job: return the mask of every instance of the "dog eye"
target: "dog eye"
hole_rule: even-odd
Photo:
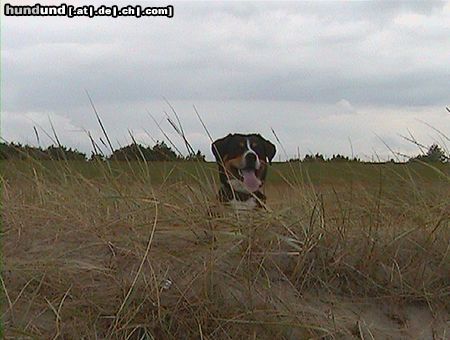
[[[251,146],[254,147],[258,146],[257,145],[256,141],[255,143],[254,141]]]
[[[240,142],[239,145],[240,147],[244,147],[244,142]]]

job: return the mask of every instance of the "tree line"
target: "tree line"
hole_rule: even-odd
[[[137,143],[133,143],[115,150],[109,155],[92,152],[89,158],[85,153],[62,145],[52,145],[46,148],[38,147],[11,142],[9,143],[0,142],[0,160],[23,159],[33,158],[39,160],[67,160],[90,161],[100,160],[135,161],[139,160],[152,161],[205,161],[205,157],[200,150],[187,156],[183,156],[178,154],[169,146],[163,141],[157,141],[153,147],[145,146]],[[308,154],[301,158],[291,158],[288,162],[345,162],[362,163],[363,161],[356,157],[350,157],[338,154],[327,157],[319,153],[314,154]],[[410,158],[409,161],[418,161],[432,163],[448,163],[450,159],[439,145],[433,143],[425,153]],[[396,162],[392,158],[390,162]]]
[[[11,142],[9,143],[0,142],[0,160],[21,159],[26,159],[31,158],[39,160],[57,160],[100,161],[108,160],[127,161],[134,161],[138,160],[143,161],[194,161],[205,161],[205,156],[198,150],[197,152],[187,156],[178,155],[163,141],[157,141],[153,147],[145,146],[137,143],[133,143],[115,150],[109,155],[105,155],[102,153],[92,152],[89,158],[85,153],[62,145],[52,145],[46,148],[38,147]]]
[[[293,158],[289,159],[289,162],[301,162],[305,163],[314,162],[343,162],[361,163],[366,162],[357,157],[350,157],[339,154],[334,154],[330,157],[327,157],[319,153],[314,154],[307,154],[302,158]],[[427,151],[414,157],[410,157],[407,162],[419,161],[429,163],[448,163],[450,159],[439,145],[435,144],[432,144]],[[392,163],[399,163],[399,161],[395,161],[392,157],[389,162]]]

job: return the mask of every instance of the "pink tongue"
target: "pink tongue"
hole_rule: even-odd
[[[241,171],[243,178],[244,183],[247,188],[250,192],[253,192],[258,190],[261,184],[261,181],[256,177],[255,172],[254,170],[241,170]]]

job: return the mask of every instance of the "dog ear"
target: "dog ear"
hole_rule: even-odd
[[[264,143],[265,153],[267,158],[269,162],[270,165],[271,163],[271,162],[274,157],[276,152],[276,148],[274,144],[273,144],[269,141],[261,137],[263,139]]]
[[[221,163],[226,154],[227,150],[228,143],[230,140],[232,136],[232,134],[228,134],[227,136],[217,140],[212,144],[212,153],[213,153],[215,157],[217,162]]]

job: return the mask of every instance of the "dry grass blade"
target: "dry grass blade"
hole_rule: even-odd
[[[114,150],[112,146],[111,142],[105,128],[99,115],[91,97],[88,91],[86,89],[85,92],[89,100],[91,106],[97,119],[97,120],[106,139],[111,152],[115,151]]]
[[[115,321],[112,331],[116,330],[118,325],[120,316],[132,292],[136,285],[138,279],[141,274],[145,262],[146,262],[148,255],[150,251],[158,220],[158,202],[155,205],[155,216],[152,228],[147,243],[146,248],[138,269],[135,275],[132,283],[127,293],[116,314]]]
[[[185,338],[221,339],[390,338],[445,338],[448,312],[450,215],[449,165],[419,162],[374,164],[313,162],[293,168],[293,163],[275,163],[271,166],[267,183],[268,210],[239,213],[216,203],[217,164],[205,162],[147,162],[142,155],[136,161],[62,162],[53,161],[41,162],[27,158],[6,163],[1,178],[3,189],[3,230],[2,235],[4,262],[1,280],[4,299],[2,318],[6,338],[39,338],[162,339]]]

